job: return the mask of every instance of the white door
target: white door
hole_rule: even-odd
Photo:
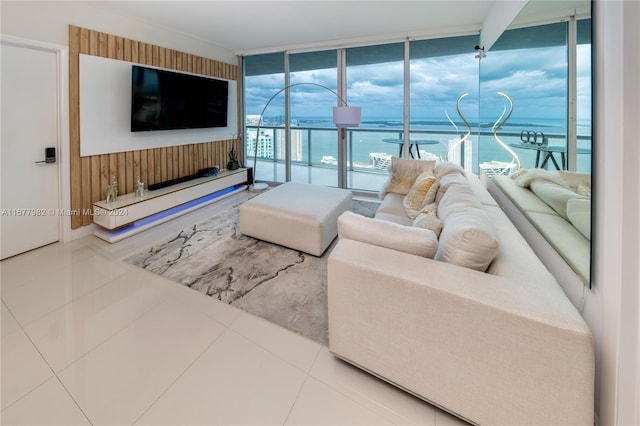
[[[55,148],[57,158],[59,151],[58,104],[58,91],[59,73],[56,52],[4,43],[0,46],[1,80],[0,199],[0,260],[11,256],[58,241],[60,236],[60,199],[58,158],[55,162],[45,162],[45,147]]]

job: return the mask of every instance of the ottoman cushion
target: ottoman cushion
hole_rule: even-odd
[[[249,200],[241,205],[239,211],[239,222],[240,230],[243,234],[305,252],[320,257],[337,235],[337,218],[344,212],[352,209],[352,194],[349,190],[306,184],[287,182]]]

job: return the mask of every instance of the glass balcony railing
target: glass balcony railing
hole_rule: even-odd
[[[391,156],[400,156],[404,131],[395,129],[375,129],[359,128],[347,130],[347,182],[350,189],[369,191],[378,191],[388,174],[387,169]],[[330,186],[337,186],[337,128],[297,127],[291,128],[291,168],[292,180]],[[473,132],[463,147],[452,151],[450,160],[462,165],[470,172],[477,173],[482,164],[508,163],[513,161],[511,154],[498,144],[490,131]],[[261,126],[260,130],[256,176],[257,180],[283,182],[285,178],[285,127]],[[452,131],[436,130],[411,130],[411,156],[415,158],[446,160],[448,148],[463,135]],[[542,165],[545,153],[520,147],[520,132],[499,132],[498,137],[519,156],[523,169]],[[591,172],[591,136],[578,136],[577,171]],[[552,155],[559,168],[567,168],[566,148],[566,136],[562,134],[546,134],[549,146],[557,147],[558,151]],[[246,158],[248,165],[253,163],[256,144],[256,126],[246,125]],[[556,166],[549,158],[544,167],[552,169]]]

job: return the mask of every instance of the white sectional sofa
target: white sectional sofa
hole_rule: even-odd
[[[416,179],[415,164],[413,172],[400,171],[412,160],[392,161],[390,185],[383,188],[383,202],[374,220],[347,212],[340,216],[338,225],[339,239],[328,260],[328,298],[330,350],[337,356],[470,422],[480,424],[585,424],[593,424],[595,366],[592,334],[585,322],[557,283],[483,186],[475,175],[460,173],[450,166],[434,168],[435,188],[427,193],[438,200],[438,204],[428,204],[427,213],[435,209],[436,216],[442,223],[441,233],[412,226],[415,220],[407,216],[407,185],[393,185],[394,180]],[[423,172],[430,168],[422,163]]]
[[[508,176],[495,176],[491,178],[491,183],[499,193],[500,197],[506,198],[505,202],[511,203],[549,244],[564,260],[582,282],[588,284],[590,280],[590,241],[591,221],[590,176],[566,172],[548,171],[540,169],[524,169],[514,175]],[[514,223],[517,218],[509,215]],[[575,185],[571,185],[571,180],[575,180]],[[582,185],[585,189],[578,190]]]

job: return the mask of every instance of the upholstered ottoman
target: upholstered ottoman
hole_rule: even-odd
[[[349,190],[306,184],[287,182],[257,196],[241,205],[239,211],[239,224],[241,233],[259,239],[302,251],[320,257],[337,235],[337,220],[338,216],[352,207],[352,194]]]

